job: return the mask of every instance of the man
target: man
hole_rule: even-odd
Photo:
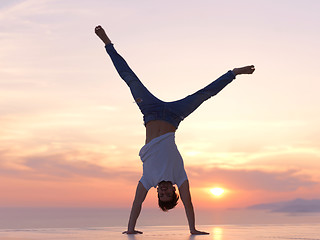
[[[207,234],[206,232],[198,231],[195,226],[195,216],[189,188],[189,182],[184,167],[183,160],[178,150],[174,139],[176,131],[180,122],[191,113],[205,101],[219,92],[239,74],[252,74],[255,70],[254,66],[248,66],[240,68],[236,68],[226,73],[206,87],[183,99],[172,102],[163,102],[150,93],[146,87],[141,82],[122,57],[118,54],[110,40],[101,26],[97,26],[94,31],[104,43],[107,51],[114,65],[120,76],[126,83],[129,87],[134,98],[143,115],[146,132],[146,141],[139,154],[143,163],[143,175],[138,183],[129,219],[128,228],[124,233],[129,234],[143,233],[134,229],[141,210],[142,204],[150,188],[157,187],[159,206],[164,212],[176,206],[179,197],[176,193],[175,184],[178,186],[180,197],[184,205],[189,225],[190,233],[194,235]]]

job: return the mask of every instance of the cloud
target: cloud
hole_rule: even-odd
[[[123,153],[116,154],[117,150],[104,148],[104,150],[85,148],[85,146],[79,145],[77,150],[56,149],[56,153],[53,148],[48,152],[49,149],[34,149],[21,155],[13,155],[13,149],[3,149],[0,153],[0,174],[6,176],[10,177],[14,176],[18,178],[41,180],[52,180],[61,181],[69,179],[86,178],[95,178],[109,180],[117,179],[135,183],[140,177],[142,172],[141,165],[134,161],[120,161],[124,158]],[[205,167],[199,166],[186,166],[186,170],[193,187],[211,187],[214,185],[219,184],[226,188],[233,189],[251,191],[288,192],[296,191],[299,187],[309,187],[318,183],[312,180],[310,175],[302,174],[303,170],[293,169],[278,171],[267,171],[259,169],[236,169],[212,167],[210,165]],[[15,149],[21,152],[21,149]]]
[[[0,3],[0,9],[5,8],[11,7],[11,6],[22,2],[25,0],[2,0]]]
[[[132,182],[136,182],[142,174],[137,170],[131,168],[133,167],[123,166],[118,167],[112,166],[103,166],[99,160],[97,160],[97,163],[92,163],[97,159],[104,157],[102,155],[86,152],[88,153],[81,153],[73,152],[71,153],[65,153],[42,156],[36,156],[26,157],[14,163],[12,162],[4,161],[5,152],[0,157],[0,174],[4,176],[27,179],[50,181],[59,181],[70,180],[80,178],[95,178],[107,180],[122,180]],[[85,157],[92,162],[84,161],[83,159]],[[71,156],[73,160],[69,160]]]
[[[320,212],[320,199],[314,199],[310,200],[302,199],[295,199],[295,200],[283,202],[276,202],[264,204],[253,205],[248,207],[248,209],[257,210],[268,210],[272,212],[276,212],[295,213],[309,213]]]
[[[316,182],[312,181],[309,176],[300,174],[300,171],[296,169],[292,169],[284,171],[266,171],[254,169],[232,169],[216,168],[208,166],[204,167],[193,167],[187,167],[187,172],[189,177],[193,179],[196,183],[196,185],[204,187],[208,186],[209,188],[213,184],[219,183],[227,187],[236,189],[251,190],[261,190],[281,192],[282,191],[293,191],[303,186],[310,186],[316,184]]]

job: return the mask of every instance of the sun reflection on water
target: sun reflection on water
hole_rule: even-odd
[[[223,228],[218,227],[214,227],[212,233],[213,231],[213,239],[216,240],[222,240],[223,238]]]

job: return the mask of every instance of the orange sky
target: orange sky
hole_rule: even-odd
[[[320,18],[318,11],[320,5],[319,1],[258,1],[197,1],[170,1],[152,2],[144,0],[138,4],[126,1],[85,1],[29,0],[25,1],[0,1],[0,172],[0,206],[51,206],[124,207],[130,206],[137,183],[142,173],[142,165],[138,157],[139,149],[144,145],[144,129],[140,112],[135,105],[127,87],[117,75],[102,45],[93,33],[95,25],[100,24],[105,27],[116,47],[147,87],[159,98],[168,101],[179,99],[199,89],[231,68],[254,63],[257,69],[253,76],[240,76],[217,96],[205,103],[181,124],[176,135],[177,145],[184,159],[191,186],[193,201],[200,208],[221,208],[244,207],[257,203],[284,201],[300,198],[312,199],[320,196],[319,159],[320,155],[319,106],[320,101],[318,72],[319,66]],[[215,198],[211,195],[209,189],[217,186],[227,189],[223,197]],[[152,189],[145,203],[146,207],[155,207],[155,190]]]

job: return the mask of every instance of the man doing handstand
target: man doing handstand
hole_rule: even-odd
[[[153,187],[157,188],[159,206],[164,212],[175,207],[179,198],[173,185],[177,185],[179,190],[179,194],[184,206],[191,234],[208,234],[208,233],[197,230],[195,226],[195,216],[189,188],[189,182],[184,167],[184,163],[175,143],[175,133],[180,122],[197,108],[206,100],[220,92],[224,87],[233,81],[238,74],[252,74],[255,69],[253,65],[240,68],[235,68],[229,71],[199,91],[180,100],[171,102],[164,102],[152,95],[148,90],[141,82],[122,57],[118,54],[110,40],[101,26],[96,26],[95,32],[105,45],[106,50],[120,76],[126,83],[130,89],[134,99],[142,113],[146,130],[146,139],[145,144],[140,150],[139,155],[143,163],[143,175],[138,183],[129,219],[128,228],[124,233],[129,234],[143,233],[134,229],[141,210],[142,204],[145,199],[149,189]]]

